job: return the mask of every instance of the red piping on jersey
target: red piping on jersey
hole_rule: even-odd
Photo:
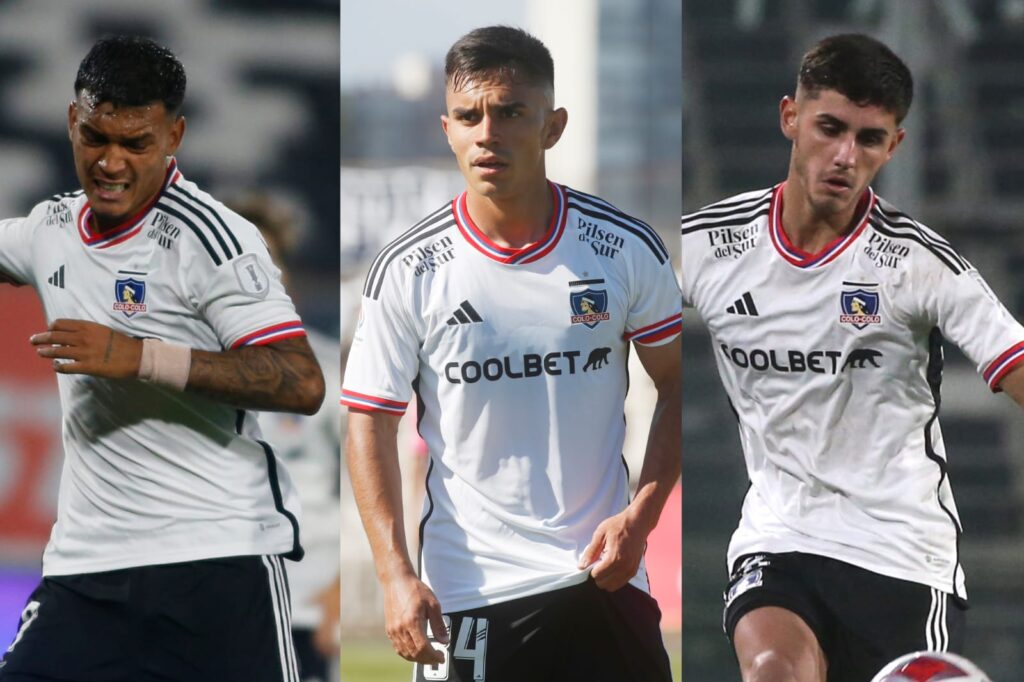
[[[91,203],[87,200],[80,211],[78,219],[78,229],[83,242],[88,246],[95,246],[99,248],[107,248],[125,241],[141,231],[144,218],[152,209],[169,186],[181,179],[182,175],[178,170],[176,161],[173,157],[168,166],[161,189],[146,206],[134,215],[113,228],[100,233],[93,231],[89,224],[92,216]]]
[[[1002,380],[1010,371],[1024,363],[1024,342],[1021,342],[1008,349],[995,359],[983,372],[983,377],[993,392],[1000,392],[1002,389],[998,386]]]
[[[342,388],[342,394],[340,403],[349,407],[373,411],[383,411],[393,413],[401,414],[405,412],[409,402],[401,402],[360,393]]]
[[[681,333],[681,321],[682,313],[680,312],[666,319],[630,332],[624,333],[623,338],[644,345],[666,339]]]
[[[468,210],[467,197],[468,193],[464,192],[452,201],[452,212],[459,230],[468,243],[490,259],[507,264],[523,264],[533,262],[543,257],[556,246],[564,232],[567,213],[567,204],[564,187],[548,181],[555,208],[549,225],[543,237],[536,242],[521,248],[514,248],[498,245],[486,236],[473,221]]]
[[[865,229],[868,223],[868,218],[877,200],[873,191],[869,186],[858,202],[857,211],[862,211],[854,229],[848,234],[839,236],[816,253],[812,254],[794,246],[789,239],[781,222],[784,182],[777,186],[771,200],[769,216],[769,232],[772,242],[781,256],[792,265],[805,269],[821,267],[833,261],[855,241]]]
[[[264,345],[290,338],[306,336],[306,332],[301,325],[301,321],[295,320],[266,327],[249,333],[241,337],[231,345],[232,349],[248,345]]]

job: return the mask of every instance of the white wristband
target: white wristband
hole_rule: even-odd
[[[142,380],[174,389],[180,391],[184,390],[188,380],[191,361],[191,348],[184,346],[165,342],[158,339],[144,338],[138,377]]]

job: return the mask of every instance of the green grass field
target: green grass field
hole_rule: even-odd
[[[341,671],[341,679],[345,682],[411,682],[412,666],[398,657],[393,651],[387,641],[381,638],[344,638],[342,642]],[[671,659],[673,678],[677,682],[681,680],[681,641],[679,633],[665,633],[665,643]]]

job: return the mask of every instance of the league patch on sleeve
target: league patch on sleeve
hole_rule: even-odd
[[[255,298],[265,298],[270,288],[270,281],[269,276],[260,264],[254,254],[246,254],[233,261],[236,277],[243,292]]]

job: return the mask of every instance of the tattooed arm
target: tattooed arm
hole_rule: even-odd
[[[317,411],[324,397],[324,378],[306,337],[298,337],[260,346],[250,346],[218,352],[192,350],[188,382],[185,389],[240,408],[313,414]],[[142,351],[142,341],[93,322],[61,319],[53,322],[47,331],[30,338],[39,356],[53,359],[55,372],[66,374],[82,374],[115,379],[138,377]]]
[[[190,371],[186,390],[200,393],[216,400],[241,407],[261,410],[296,412],[312,415],[320,408],[324,395],[324,377],[306,337],[298,337],[260,346],[251,346],[220,352],[192,350]]]

